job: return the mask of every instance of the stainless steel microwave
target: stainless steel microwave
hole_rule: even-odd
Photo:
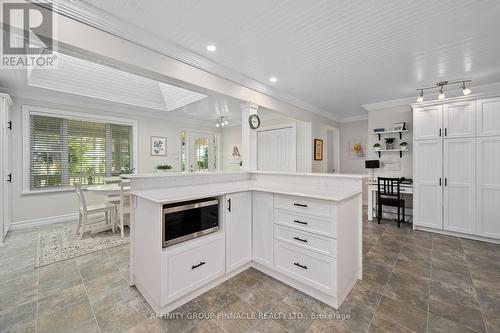
[[[208,198],[171,204],[167,204],[163,206],[162,231],[162,247],[166,247],[198,237],[214,232],[219,230],[219,199],[215,198]]]

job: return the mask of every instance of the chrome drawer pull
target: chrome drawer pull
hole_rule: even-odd
[[[306,243],[309,242],[305,239],[302,239],[298,237],[294,237],[295,240]]]
[[[303,221],[298,220],[294,220],[292,221],[299,224],[308,225],[308,223]]]
[[[294,203],[294,206],[302,207],[306,208],[309,206],[306,204]]]
[[[307,270],[307,266],[306,265],[302,265],[296,262],[294,262],[294,266],[295,265],[299,267]]]
[[[195,265],[192,266],[192,270],[197,268],[205,264],[207,262],[200,262],[199,264]]]

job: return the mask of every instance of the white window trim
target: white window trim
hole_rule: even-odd
[[[35,115],[59,117],[69,119],[108,123],[132,126],[132,153],[133,167],[137,172],[138,160],[138,139],[137,120],[129,119],[79,112],[63,110],[27,105],[22,105],[22,155],[23,160],[22,195],[36,194],[53,193],[59,192],[72,191],[73,189],[69,188],[32,190],[29,185],[30,173],[30,116]]]

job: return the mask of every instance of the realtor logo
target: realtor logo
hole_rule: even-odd
[[[1,58],[0,67],[18,69],[21,67],[36,67],[55,68],[57,57],[54,52],[56,44],[54,41],[55,24],[52,9],[52,3],[46,2],[39,2],[40,5],[23,1],[10,0],[0,0],[1,4],[1,12],[3,37],[1,40]]]

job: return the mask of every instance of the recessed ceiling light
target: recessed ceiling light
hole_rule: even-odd
[[[217,51],[215,50],[217,49],[216,46],[214,44],[210,44],[208,45],[207,45],[206,49],[211,52]]]
[[[277,82],[277,78],[273,76],[274,77],[271,77],[270,76],[269,81],[273,83]]]

